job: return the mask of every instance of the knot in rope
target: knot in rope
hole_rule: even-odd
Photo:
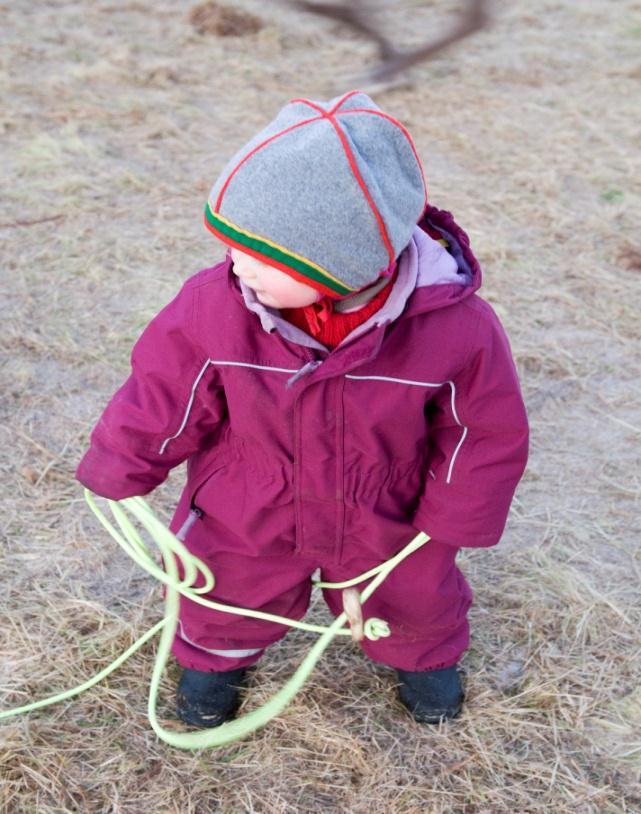
[[[390,631],[389,624],[384,620],[375,617],[371,617],[364,622],[364,633],[365,637],[372,641],[376,641],[381,638],[385,638],[390,636]]]

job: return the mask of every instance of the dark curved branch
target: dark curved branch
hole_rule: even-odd
[[[345,23],[355,30],[365,34],[378,45],[381,63],[362,76],[363,80],[384,81],[417,63],[428,59],[455,43],[488,26],[491,21],[490,6],[492,0],[468,0],[467,7],[457,25],[449,32],[431,42],[412,50],[403,52],[394,47],[386,36],[382,34],[371,19],[363,0],[356,0],[343,4],[320,2],[316,0],[287,0],[292,6]]]

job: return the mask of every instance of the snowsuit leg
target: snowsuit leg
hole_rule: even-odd
[[[211,568],[215,578],[214,591],[202,596],[213,601],[280,615],[294,619],[301,619],[307,611],[311,592],[311,576],[317,564],[309,559],[289,556],[275,557],[256,557],[228,552],[219,552],[208,555],[201,552],[193,552]],[[171,652],[182,667],[204,671],[226,671],[252,665],[258,661],[266,647],[284,637],[291,627],[274,622],[220,611],[200,605],[181,595],[179,621]],[[203,577],[199,574],[195,587],[204,585]],[[178,561],[178,569],[182,579],[185,572]]]
[[[467,613],[474,595],[455,562],[458,548],[435,540],[430,541],[395,568],[363,606],[363,619],[373,616],[387,620],[392,635],[374,642],[366,639],[361,642],[362,651],[371,659],[395,668],[411,671],[439,669],[455,664],[469,645]],[[321,563],[315,558],[288,555],[263,557],[215,550],[215,544],[198,528],[184,535],[175,516],[172,526],[189,550],[210,566],[216,581],[213,591],[205,597],[219,602],[276,614],[294,619],[302,619],[308,609],[311,592],[311,576],[320,564],[322,581],[341,582],[363,573],[380,564],[380,560],[359,556],[347,557],[341,565]],[[291,628],[282,624],[207,608],[181,595],[178,627],[171,651],[181,667],[208,671],[227,671],[256,663],[267,646],[283,638]],[[343,611],[341,589],[323,589],[324,600],[335,617]],[[184,575],[182,564],[177,562],[180,578]],[[195,586],[204,584],[200,574]],[[362,590],[367,582],[356,587]]]
[[[472,602],[473,594],[463,575],[454,562],[458,548],[431,539],[395,568],[362,607],[363,618],[378,617],[389,622],[391,636],[374,641],[364,639],[361,643],[362,651],[371,659],[395,668],[410,671],[436,670],[454,665],[469,646],[469,627],[466,614]],[[330,565],[322,569],[322,581],[337,582],[344,581],[370,569],[380,563],[369,558],[355,557],[340,565]],[[323,589],[324,599],[335,617],[343,610],[341,590]],[[367,581],[355,587],[362,591]]]
[[[397,567],[363,606],[364,619],[374,616],[387,620],[392,636],[374,641],[362,640],[362,651],[371,659],[395,668],[412,671],[440,669],[456,664],[469,645],[467,613],[472,601],[472,593],[464,577],[455,564],[456,548],[436,541],[431,541]],[[290,628],[273,622],[230,614],[203,607],[181,596],[180,622],[171,651],[181,666],[199,670],[224,671],[257,663],[267,646],[284,637]],[[303,619],[309,604],[312,574],[316,566],[314,561],[291,556],[258,558],[224,552],[215,555],[211,564],[218,581],[211,596],[214,600],[273,613],[296,619]],[[340,566],[332,565],[320,569],[323,581],[339,582],[364,572],[379,564],[371,559],[355,558]],[[324,598],[334,617],[343,611],[341,589],[323,589]]]

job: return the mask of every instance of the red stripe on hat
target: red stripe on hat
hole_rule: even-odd
[[[330,116],[334,115],[337,110],[341,107],[344,102],[352,96],[363,92],[359,90],[352,90],[344,95],[339,101],[329,112]]]
[[[214,211],[219,212],[223,196],[232,178],[243,164],[255,153],[272,141],[295,129],[311,122],[319,120],[325,116],[316,116],[293,125],[275,134],[259,144],[246,155],[242,159],[231,172],[224,184],[219,194],[216,202]]]
[[[234,240],[228,236],[220,232],[211,225],[205,216],[204,221],[206,228],[220,240],[227,245],[238,249],[243,252],[268,265],[284,272],[289,276],[300,282],[329,296],[334,299],[340,297],[337,292],[319,282],[299,273],[290,267],[270,257],[269,258],[262,254]]]
[[[359,93],[365,93],[359,90],[352,90],[342,96],[332,109],[328,111],[325,110],[308,99],[298,98],[290,99],[289,103],[299,102],[308,106],[320,113],[326,117],[333,116],[343,103],[352,96]]]
[[[336,120],[331,116],[327,117],[334,127],[340,139],[347,158],[353,173],[376,219],[382,239],[386,248],[391,263],[395,260],[394,251],[389,238],[385,224],[379,212],[361,175],[346,137]]]
[[[427,186],[423,169],[422,164],[416,150],[411,136],[405,127],[397,120],[385,113],[381,111],[365,108],[350,108],[352,109],[339,110],[336,115],[343,115],[353,113],[370,113],[384,118],[396,125],[403,133],[408,141],[418,164],[421,174],[424,186],[425,193],[424,204],[424,209],[427,205]]]
[[[322,114],[323,118],[327,116],[327,112],[322,108],[309,100],[300,98],[289,99],[289,103],[293,103],[297,102],[302,103]]]

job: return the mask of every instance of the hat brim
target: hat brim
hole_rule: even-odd
[[[208,200],[205,208],[204,221],[206,228],[227,245],[238,249],[286,273],[298,281],[310,286],[324,294],[335,297],[350,294],[358,290],[347,286],[318,265],[274,243],[240,228],[213,211]]]

